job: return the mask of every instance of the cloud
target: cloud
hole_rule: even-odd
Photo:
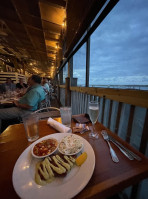
[[[148,84],[148,58],[147,54],[148,50],[148,1],[144,0],[120,0],[117,4],[100,25],[92,35],[90,41],[90,84],[127,84]],[[78,77],[78,81],[83,84],[85,83],[85,77],[86,55],[86,44],[84,44],[77,53],[73,56],[74,76]]]

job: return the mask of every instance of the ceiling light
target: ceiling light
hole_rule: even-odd
[[[62,27],[66,26],[65,25],[64,21],[62,24]]]
[[[66,26],[66,17],[63,21],[62,26],[64,29]]]
[[[56,49],[60,48],[59,47],[58,43],[56,43]]]

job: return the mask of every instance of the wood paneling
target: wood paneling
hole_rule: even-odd
[[[148,108],[147,110],[145,120],[143,131],[140,145],[140,150],[139,151],[143,153],[144,155],[148,144]]]
[[[132,130],[133,121],[135,109],[135,106],[131,105],[130,109],[130,113],[129,117],[128,126],[126,137],[126,141],[129,143],[130,143],[130,139]]]
[[[121,111],[122,107],[122,103],[120,102],[119,101],[117,115],[116,122],[115,133],[118,134],[118,130],[120,122]]]
[[[111,116],[112,110],[112,106],[113,102],[114,101],[110,100],[110,104],[109,113],[108,126],[106,126],[110,129]]]

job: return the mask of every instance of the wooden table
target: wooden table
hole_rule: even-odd
[[[10,98],[6,98],[2,100],[0,100],[0,108],[8,108],[13,107],[16,105],[12,102],[15,100],[18,100],[20,98],[18,97],[12,97]]]
[[[75,198],[81,199],[92,198],[105,198],[114,194],[133,184],[137,183],[143,179],[148,177],[148,159],[143,155],[134,149],[114,134],[113,134],[107,129],[108,133],[137,154],[142,157],[142,161],[135,160],[131,161],[124,156],[117,148],[116,146],[112,145],[116,152],[120,162],[115,164],[111,159],[107,143],[103,139],[100,133],[105,127],[99,123],[96,124],[96,129],[100,135],[100,139],[98,140],[89,139],[88,133],[83,134],[83,138],[87,139],[94,149],[96,161],[95,169],[92,177],[87,185]],[[15,192],[12,183],[12,174],[14,166],[18,158],[21,154],[30,144],[26,139],[25,132],[23,124],[16,124],[8,127],[0,136],[0,160],[1,164],[0,175],[0,180],[1,198],[19,198]],[[40,137],[57,132],[56,130],[46,124],[46,121],[39,121],[39,131]],[[61,118],[57,118],[57,121],[61,122]],[[72,122],[72,126],[75,124]]]
[[[9,108],[14,106],[13,102],[9,102],[1,103],[0,101],[0,106],[1,110],[3,108]]]

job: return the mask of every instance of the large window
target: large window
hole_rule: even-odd
[[[63,83],[65,83],[65,78],[68,77],[68,62],[63,68]]]
[[[104,20],[101,24],[91,36],[90,51],[90,86],[95,85],[95,86],[100,85],[148,85],[148,65],[147,67],[148,59],[147,53],[148,51],[148,1],[144,0],[120,0],[117,4]]]
[[[84,44],[76,53],[73,57],[73,76],[74,78],[78,78],[78,80],[77,84],[80,86],[85,86],[85,82],[86,70],[86,43],[84,43]]]

